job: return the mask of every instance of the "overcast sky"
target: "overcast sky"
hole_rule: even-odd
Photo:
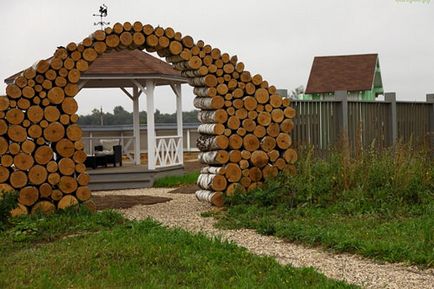
[[[57,46],[66,44],[72,41],[78,42],[95,30],[93,13],[98,12],[99,5],[104,3],[109,7],[107,21],[112,22],[137,21],[165,27],[170,26],[184,34],[190,35],[196,40],[201,39],[215,47],[238,57],[252,73],[261,73],[266,80],[280,88],[293,89],[300,85],[306,85],[314,56],[369,53],[378,53],[385,92],[394,91],[401,100],[425,100],[426,93],[434,93],[434,1],[424,0],[283,0],[249,1],[221,0],[217,1],[195,0],[136,1],[44,0],[0,0],[0,28],[2,40],[0,47],[0,76],[2,80],[41,59],[51,56]],[[121,105],[131,112],[132,108],[131,100],[119,90],[83,90],[77,97],[80,115],[88,113],[94,108],[103,107],[104,111],[112,111],[114,106]],[[175,111],[175,96],[167,89],[156,89],[156,108],[167,113]],[[191,87],[183,86],[183,110],[191,110],[193,96]],[[140,111],[145,108],[144,98],[140,104]],[[0,88],[4,94],[5,86],[2,81]]]

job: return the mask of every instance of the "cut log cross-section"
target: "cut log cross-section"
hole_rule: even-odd
[[[199,150],[203,151],[207,151],[225,149],[228,147],[229,143],[229,139],[225,136],[223,135],[213,136],[201,135],[197,140],[197,146]]]
[[[40,165],[35,165],[30,169],[28,174],[29,182],[32,184],[39,185],[43,183],[47,178],[47,171],[45,167]]]
[[[63,157],[68,158],[72,157],[75,151],[75,148],[73,142],[68,139],[61,139],[60,141],[56,143],[55,147],[58,154]]]
[[[8,129],[8,136],[10,140],[17,142],[23,142],[25,141],[27,137],[27,133],[25,128],[19,125],[10,125]]]
[[[222,207],[224,204],[223,194],[220,192],[214,192],[207,190],[200,190],[196,192],[196,198],[200,201],[205,201],[214,205],[218,207]]]
[[[18,153],[18,154],[14,156],[13,162],[16,168],[17,168],[24,171],[28,170],[33,166],[34,162],[34,160],[32,156],[28,154],[24,153]]]
[[[63,125],[61,123],[57,122],[54,122],[50,124],[44,129],[44,137],[47,141],[52,142],[56,142],[63,138],[65,134],[65,129]]]
[[[38,148],[37,147],[35,154],[35,161],[39,164],[44,165],[48,163],[53,157],[53,153],[52,149],[48,146],[42,146]]]
[[[227,112],[223,109],[217,109],[219,110],[211,111],[199,111],[198,114],[198,120],[203,123],[225,123],[228,118],[228,116]]]
[[[27,175],[25,172],[21,171],[15,171],[10,174],[10,178],[9,181],[11,186],[16,189],[21,188],[27,185],[28,181]]]
[[[54,213],[56,208],[55,209],[55,205],[48,201],[40,201],[34,205],[31,210],[32,214],[39,213],[41,213],[47,215]]]
[[[224,125],[220,124],[201,124],[198,128],[198,132],[202,134],[217,135],[221,135],[223,134],[225,129]]]
[[[74,206],[78,204],[78,201],[74,196],[70,195],[65,195],[58,203],[57,207],[60,209],[66,209],[66,208]]]
[[[19,193],[19,200],[18,198],[19,203],[26,206],[30,206],[34,204],[38,199],[39,197],[39,193],[37,188],[32,186],[29,186],[22,188]]]
[[[200,174],[197,183],[202,189],[216,191],[222,191],[226,188],[227,184],[227,181],[225,177],[221,175],[209,174]]]
[[[89,200],[91,196],[91,192],[89,188],[85,186],[84,186],[77,188],[76,196],[79,201],[85,201]]]
[[[0,166],[0,183],[3,183],[8,180],[8,179],[10,175],[10,173],[9,169],[3,166]]]
[[[228,162],[229,160],[229,155],[227,151],[223,150],[220,150],[216,151],[212,151],[206,152],[199,154],[199,159],[202,163],[207,164],[211,164],[222,165]]]
[[[241,169],[239,166],[239,165],[232,163],[228,163],[225,168],[226,172],[225,175],[228,181],[231,182],[237,182],[241,179],[242,173],[241,174]]]

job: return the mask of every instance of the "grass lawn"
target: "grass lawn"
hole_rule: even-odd
[[[169,176],[161,178],[155,180],[154,185],[154,187],[176,187],[184,185],[195,184],[199,175],[199,172],[190,172],[179,176]]]
[[[0,233],[0,253],[2,257],[0,264],[0,288],[357,288],[346,284],[329,279],[311,269],[297,269],[287,266],[282,266],[272,259],[253,255],[246,250],[230,243],[209,239],[201,235],[193,235],[181,230],[167,229],[150,220],[140,221],[126,221],[117,213],[106,211],[92,215],[70,211],[66,213],[49,217],[28,217],[15,220],[14,226]]]
[[[220,220],[218,226],[225,228],[239,228],[243,227],[255,229],[261,234],[272,235],[288,240],[316,246],[322,246],[335,251],[357,253],[364,256],[391,262],[407,262],[430,267],[434,266],[434,204],[422,209],[420,214],[403,216],[389,217],[374,213],[350,215],[340,212],[340,208],[336,207],[324,208],[300,208],[289,210],[283,207],[269,208],[254,206],[240,205],[232,207],[225,215],[219,216]]]
[[[308,153],[298,161],[298,172],[296,176],[282,176],[270,181],[263,187],[244,194],[238,194],[234,198],[226,200],[229,206],[228,211],[214,215],[220,219],[218,226],[228,228],[238,228],[243,227],[255,229],[261,234],[274,235],[287,240],[317,246],[322,246],[335,251],[356,253],[379,260],[394,262],[405,262],[434,268],[434,163],[429,155],[398,147],[395,151],[371,152],[364,152],[356,159],[347,158],[340,154],[336,154],[327,159],[315,159]]]

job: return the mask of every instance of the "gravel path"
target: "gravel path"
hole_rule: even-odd
[[[173,200],[169,202],[146,206],[141,205],[120,211],[129,219],[143,219],[147,217],[152,217],[168,227],[180,227],[192,232],[201,232],[211,236],[218,236],[237,243],[255,254],[271,256],[282,264],[290,264],[296,267],[312,267],[329,277],[341,280],[367,288],[391,288],[395,289],[414,288],[420,289],[429,288],[434,289],[434,269],[423,270],[413,267],[396,264],[379,264],[372,261],[355,255],[345,254],[332,254],[316,248],[308,248],[301,245],[285,242],[274,237],[258,235],[255,231],[246,229],[236,230],[221,230],[213,227],[214,222],[213,218],[202,218],[199,213],[212,209],[208,204],[198,202],[193,194],[175,194],[167,193],[173,189],[157,188],[149,189],[123,190],[105,192],[94,192],[95,195],[117,195],[121,194],[128,195],[147,195],[173,198]]]

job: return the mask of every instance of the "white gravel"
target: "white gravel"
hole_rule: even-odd
[[[150,217],[169,227],[179,227],[192,232],[201,232],[211,236],[217,236],[234,242],[246,248],[254,254],[272,256],[282,264],[290,264],[295,267],[311,267],[331,278],[338,279],[367,288],[388,288],[399,289],[409,288],[425,289],[434,289],[434,269],[421,270],[417,267],[386,263],[380,264],[373,261],[356,255],[328,253],[318,248],[310,248],[300,245],[286,242],[274,237],[258,235],[255,231],[246,229],[236,230],[222,230],[212,227],[215,222],[212,218],[204,218],[199,215],[203,212],[212,209],[210,205],[198,202],[193,194],[169,194],[172,189],[160,188],[153,188],[149,189],[124,190],[100,192],[94,192],[95,195],[143,195],[167,197],[174,199],[169,202],[152,205],[142,205],[120,211],[129,219],[142,219]]]

